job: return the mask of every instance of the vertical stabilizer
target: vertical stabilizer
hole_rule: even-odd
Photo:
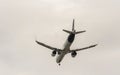
[[[72,31],[74,31],[74,26],[75,20],[73,19]]]
[[[64,31],[70,34],[70,33],[77,34],[85,32],[85,30],[83,31],[76,31],[75,28],[75,19],[73,19],[72,27],[72,31],[67,30],[63,29],[63,31]]]

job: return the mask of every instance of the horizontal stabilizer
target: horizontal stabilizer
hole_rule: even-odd
[[[87,31],[83,30],[85,31],[78,31],[76,32],[75,30],[75,32],[63,29],[64,32],[66,32],[70,34],[70,33],[77,34],[82,33]]]
[[[71,34],[72,33],[73,34],[77,34],[82,33],[87,31],[83,30],[85,31],[76,31],[75,29],[75,25],[74,27],[75,20],[73,19],[72,27],[72,31],[67,30],[63,29],[63,31],[68,33]]]
[[[83,31],[78,31],[74,33],[77,34],[81,33],[86,32],[85,30]]]
[[[63,31],[69,33],[69,34],[73,32],[68,30],[63,29]]]

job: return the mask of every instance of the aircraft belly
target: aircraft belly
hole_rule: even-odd
[[[64,45],[63,52],[62,50],[61,54],[57,57],[56,62],[59,63],[61,62],[65,55],[66,54],[67,54],[70,48],[71,44],[70,42],[66,41],[66,43]]]
[[[66,54],[62,54],[58,56],[56,60],[57,63],[60,63],[65,55]]]
[[[64,50],[63,48],[64,51],[69,50],[69,49],[71,45],[71,43],[67,41],[66,41],[64,45]]]

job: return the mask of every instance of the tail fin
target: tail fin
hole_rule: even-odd
[[[85,32],[85,30],[83,31],[77,31],[76,33],[75,26],[74,27],[75,23],[74,25],[75,21],[73,18],[72,29],[72,31],[67,30],[63,29],[63,31],[68,33],[71,34],[69,33],[77,34]]]
[[[75,20],[73,19],[72,31],[74,31],[74,26]]]
[[[75,20],[73,19],[72,27],[72,31],[67,30],[63,29],[64,32],[71,33],[75,32],[74,28],[74,24]]]

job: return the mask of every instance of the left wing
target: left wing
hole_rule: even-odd
[[[78,49],[70,50],[70,52],[77,51],[79,51],[91,48],[97,46],[97,44],[96,44],[94,45],[93,45],[86,47]]]
[[[49,49],[57,51],[63,51],[61,49],[55,48],[47,45],[36,40],[35,42],[38,44],[43,46]]]

